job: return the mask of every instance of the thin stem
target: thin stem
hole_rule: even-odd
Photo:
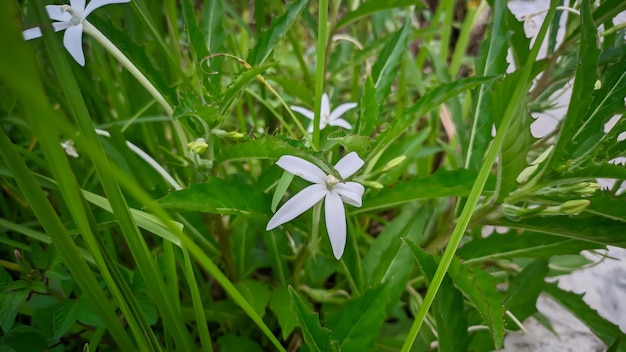
[[[551,21],[554,16],[556,0],[552,0],[551,6],[529,55],[527,63],[521,73],[520,82],[526,83],[517,85],[510,99],[495,138],[488,150],[477,178],[471,190],[456,226],[429,287],[423,303],[420,307],[402,349],[403,352],[409,352],[413,344],[438,291],[472,216],[473,211],[476,207],[489,175],[493,164],[503,143],[514,116],[514,112],[527,90],[532,68]]]
[[[313,127],[314,125],[312,144],[315,150],[319,147],[320,137],[320,127],[319,129],[321,118],[321,101],[324,88],[325,74],[325,68],[326,50],[328,27],[328,0],[319,0],[319,14],[317,52],[315,97]]]

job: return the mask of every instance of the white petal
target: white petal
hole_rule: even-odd
[[[313,164],[301,158],[289,155],[285,155],[278,160],[276,164],[280,167],[287,171],[308,181],[319,184],[325,184],[326,174],[319,168]]]
[[[365,190],[361,184],[354,182],[348,182],[344,183],[338,183],[333,187],[333,191],[337,192],[341,197],[344,203],[357,207],[361,207],[362,203],[362,197]]]
[[[344,251],[346,240],[346,220],[342,201],[338,194],[332,191],[326,195],[325,206],[326,226],[333,252],[334,256],[338,261],[342,256]]]
[[[22,35],[24,40],[30,40],[36,38],[38,38],[42,36],[42,32],[40,28],[39,27],[36,27],[32,28],[22,31]]]
[[[335,110],[334,109],[330,115],[330,120],[332,121],[338,118],[344,114],[348,111],[356,107],[358,105],[355,103],[345,103],[338,106]]]
[[[70,23],[68,22],[53,22],[52,25],[55,32],[56,32],[67,29],[70,25]]]
[[[85,9],[85,0],[70,0],[70,5],[73,9],[73,10],[78,12],[81,16],[84,13]]]
[[[351,152],[338,161],[334,167],[344,179],[349,177],[355,173],[359,169],[364,165],[364,161],[360,158],[356,152]]]
[[[274,215],[270,220],[266,227],[267,232],[297,217],[313,206],[318,202],[326,195],[327,191],[325,185],[315,184],[307,187],[286,202]]]
[[[314,112],[307,109],[303,107],[297,106],[291,106],[290,108],[294,111],[295,111],[301,114],[307,118],[311,120],[315,119],[314,118]]]
[[[341,118],[336,118],[338,119],[331,120],[330,123],[331,126],[338,126],[347,129],[352,129],[352,126],[345,120]]]
[[[86,7],[83,16],[85,18],[93,11],[97,9],[106,5],[118,3],[127,3],[131,1],[129,0],[92,0]]]
[[[323,116],[330,116],[330,107],[329,98],[327,94],[325,92],[322,96],[321,102],[320,115]]]
[[[61,22],[68,22],[72,19],[72,15],[68,12],[64,11],[62,11],[62,6],[60,5],[48,5],[45,7],[47,12],[50,19]]]
[[[63,42],[65,47],[71,55],[81,66],[85,66],[85,60],[83,51],[82,46],[82,32],[83,26],[81,22],[79,25],[73,26],[68,27],[64,35]]]

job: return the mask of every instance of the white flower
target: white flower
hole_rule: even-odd
[[[70,0],[70,5],[47,5],[46,8],[49,17],[53,20],[58,21],[51,23],[55,32],[66,30],[63,40],[64,46],[70,54],[81,66],[85,66],[85,60],[82,45],[83,22],[88,15],[96,9],[109,4],[130,2],[130,0],[93,0],[85,7],[85,0]],[[22,32],[24,40],[28,40],[41,37],[42,33],[40,27],[34,27],[26,30]]]
[[[340,259],[344,251],[346,240],[346,220],[343,202],[357,207],[361,207],[364,188],[360,183],[341,181],[331,174],[327,175],[319,168],[310,162],[294,156],[287,155],[281,157],[276,164],[285,170],[306,180],[315,183],[307,187],[287,201],[274,215],[270,220],[266,228],[268,231],[296,218],[325,197],[325,210],[326,226],[335,258]],[[351,152],[338,161],[335,168],[343,179],[348,178],[363,166],[364,162],[355,152]]]
[[[322,130],[328,125],[342,127],[348,129],[352,129],[352,126],[345,120],[340,117],[348,111],[356,107],[357,103],[345,103],[340,105],[335,109],[331,113],[329,99],[328,95],[324,92],[322,99],[320,113],[320,130]],[[297,106],[291,106],[291,109],[303,115],[307,118],[313,121],[314,119],[314,112],[303,107]],[[311,124],[308,129],[308,133],[313,131],[313,125]]]
[[[76,150],[74,145],[74,141],[70,140],[66,140],[61,142],[61,145],[67,155],[74,158],[78,158],[79,156],[78,152]]]

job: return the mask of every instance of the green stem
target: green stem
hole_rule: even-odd
[[[479,15],[486,6],[486,2],[483,0],[478,7],[474,1],[467,2],[467,13],[461,28],[458,40],[451,60],[450,69],[450,77],[456,77],[461,66],[462,60],[466,52],[473,27],[478,13]]]
[[[458,223],[454,230],[424,299],[423,303],[420,307],[402,349],[403,352],[410,351],[420,329],[437,293],[463,236],[482,193],[493,164],[507,134],[508,129],[513,119],[515,110],[528,90],[528,84],[532,68],[555,11],[556,0],[552,0],[550,9],[538,34],[519,81],[527,84],[517,84],[504,114],[499,128],[491,146],[488,150],[477,178],[471,190],[459,219]]]
[[[317,50],[316,75],[314,114],[314,119],[313,123],[314,127],[312,144],[316,150],[319,146],[320,138],[320,122],[321,118],[320,114],[321,108],[321,100],[324,88],[325,74],[325,66],[326,50],[328,26],[328,0],[319,0],[319,16]]]

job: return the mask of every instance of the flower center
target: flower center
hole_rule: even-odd
[[[326,185],[328,190],[332,190],[333,187],[341,181],[333,175],[332,174],[328,174],[326,178]]]
[[[81,23],[83,19],[82,14],[78,13],[75,9],[68,5],[63,5],[62,4],[61,9],[62,12],[66,12],[72,15],[72,17],[70,21],[70,25],[75,26]]]

